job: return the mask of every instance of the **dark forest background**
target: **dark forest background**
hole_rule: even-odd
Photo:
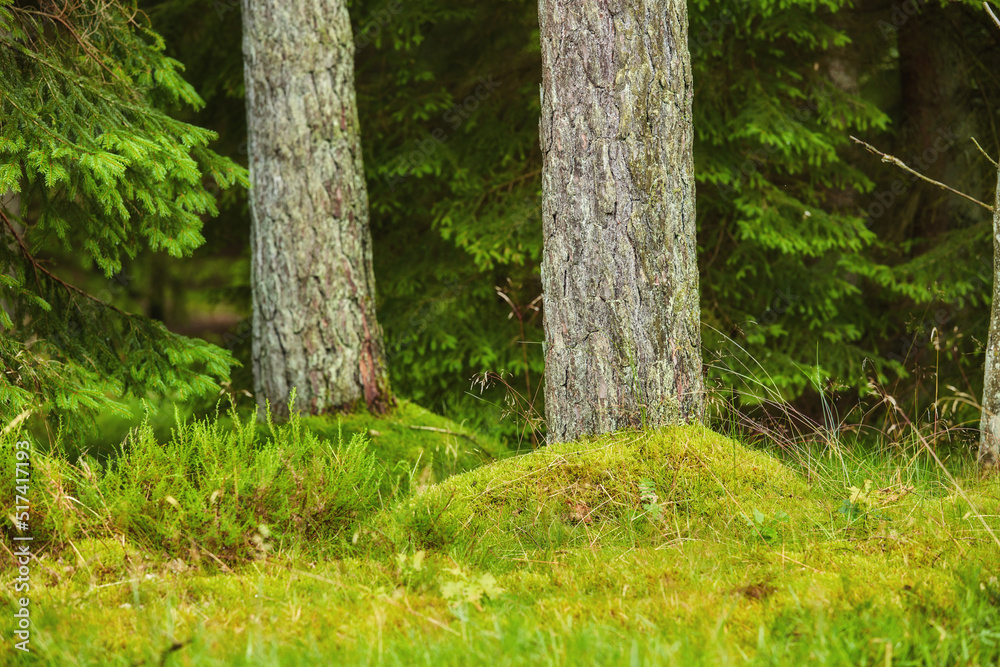
[[[698,236],[705,363],[715,397],[754,415],[763,400],[779,396],[817,422],[881,420],[886,394],[908,410],[959,424],[977,422],[992,277],[991,219],[986,211],[884,164],[848,138],[856,135],[934,179],[991,202],[996,170],[970,140],[999,155],[1000,33],[975,2],[780,2],[691,2],[689,40],[694,69]],[[540,63],[536,2],[532,1],[357,0],[350,7],[357,47],[356,80],[370,202],[379,314],[386,336],[395,393],[460,422],[512,437],[519,430],[516,418],[501,419],[509,390],[535,397],[543,370],[539,277],[541,169],[538,135]],[[234,371],[232,390],[250,390],[249,213],[245,190],[219,191],[221,215],[205,223],[206,244],[189,259],[141,254],[110,281],[92,275],[73,255],[55,256],[61,270],[98,297],[162,321],[173,331],[209,340],[231,350],[244,365]],[[178,108],[179,117],[220,134],[213,149],[246,166],[240,10],[237,0],[170,0],[140,3],[207,106],[196,114]],[[487,370],[507,375],[482,393],[472,379]]]

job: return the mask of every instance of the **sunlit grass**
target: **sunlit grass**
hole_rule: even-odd
[[[425,665],[910,664],[996,664],[1000,657],[1000,585],[997,581],[1000,481],[984,475],[960,451],[938,462],[916,442],[901,448],[823,440],[794,443],[763,437],[750,447],[701,427],[679,427],[646,433],[628,432],[560,445],[486,465],[432,485],[416,476],[337,533],[336,545],[296,537],[221,563],[192,547],[188,552],[169,551],[109,519],[89,524],[86,535],[66,526],[67,545],[34,563],[31,597],[33,633],[28,665],[271,665],[352,664]],[[5,602],[13,606],[12,570],[0,575]],[[8,613],[0,621],[5,641],[14,626]],[[187,486],[191,498],[210,489]],[[70,503],[63,518],[82,510]],[[149,511],[135,499],[133,512]]]

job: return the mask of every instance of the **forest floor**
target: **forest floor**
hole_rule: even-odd
[[[101,475],[78,463],[79,480],[39,454],[33,491],[42,497],[38,529],[50,531],[30,573],[30,654],[13,649],[16,571],[5,559],[0,574],[2,664],[91,665],[662,665],[677,664],[996,665],[1000,659],[1000,479],[981,476],[969,460],[953,457],[942,465],[919,450],[878,454],[832,444],[794,452],[742,444],[700,427],[628,432],[506,456],[501,446],[408,403],[392,419],[302,420],[301,427],[343,444],[344,431],[364,434],[363,447],[386,465],[369,512],[356,512],[354,523],[326,542],[283,534],[277,521],[237,537],[250,551],[206,549],[211,522],[196,530],[174,522],[164,538],[157,531],[171,513],[195,516],[188,503],[216,504],[224,486],[217,478],[190,493],[145,481],[144,493],[128,495],[124,479],[69,493],[64,489]],[[151,517],[150,523],[120,521],[123,511]],[[89,525],[85,517],[101,514],[97,497],[109,515]],[[246,491],[237,508],[265,496]],[[108,497],[116,489],[128,498],[123,505]],[[308,483],[294,475],[289,490]],[[406,448],[401,467],[392,452]]]

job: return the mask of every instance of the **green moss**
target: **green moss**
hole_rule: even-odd
[[[811,483],[770,455],[696,427],[676,427],[648,433],[628,432],[545,448],[529,455],[505,459],[424,487],[371,519],[343,558],[333,559],[294,543],[279,545],[261,561],[234,563],[232,571],[105,540],[78,539],[59,554],[41,553],[32,570],[33,664],[236,664],[240,665],[353,664],[513,665],[640,664],[719,665],[998,664],[1000,649],[1000,591],[996,571],[997,544],[983,524],[997,532],[1000,479],[959,475],[960,492],[910,459],[870,459],[837,451],[824,455],[838,465],[810,467]],[[852,520],[838,510],[864,478],[874,480],[864,510]],[[0,600],[12,607],[14,570],[0,570]],[[0,616],[0,634],[11,636],[14,618]]]
[[[700,426],[679,426],[652,432],[630,432],[550,446],[536,452],[485,466],[427,488],[375,520],[379,533],[391,535],[398,546],[410,543],[417,548],[467,548],[471,551],[521,551],[542,545],[552,548],[573,542],[577,537],[608,533],[605,538],[647,527],[655,517],[654,539],[669,531],[683,535],[689,522],[724,529],[742,517],[750,517],[754,508],[768,516],[780,512],[800,514],[808,488],[802,479],[773,458],[720,436]],[[640,482],[655,496],[652,503],[643,501]]]

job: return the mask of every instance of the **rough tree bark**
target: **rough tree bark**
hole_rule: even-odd
[[[997,172],[997,186],[993,214],[994,271],[991,316],[984,373],[984,387],[981,422],[981,436],[978,457],[980,465],[994,467],[1000,462],[1000,171]]]
[[[382,334],[376,318],[372,246],[354,86],[354,44],[345,0],[243,0],[244,53],[251,182],[253,321],[253,368],[258,402],[269,401],[274,414],[283,418],[291,389],[296,388],[296,408],[314,414],[355,407],[362,399],[373,412],[384,412],[393,402],[389,387]]]
[[[562,442],[586,434],[683,422],[701,416],[703,402],[698,275],[696,263],[691,71],[687,40],[687,14],[684,0],[539,0],[543,70],[540,134],[543,153],[543,254],[542,275],[546,347],[546,417],[549,442]]]

